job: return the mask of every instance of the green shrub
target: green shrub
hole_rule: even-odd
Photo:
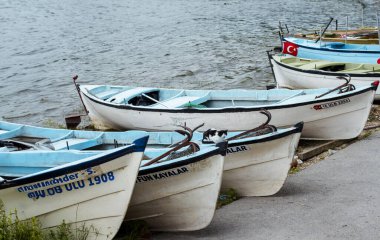
[[[64,222],[59,226],[54,228],[48,229],[42,229],[41,224],[37,218],[33,218],[26,220],[20,221],[17,215],[17,209],[13,212],[7,213],[4,209],[4,205],[0,200],[0,240],[86,240],[91,230],[92,231],[96,231],[93,227],[88,228],[84,226],[74,230],[69,225]]]
[[[217,208],[221,208],[222,206],[227,205],[237,200],[238,199],[238,195],[234,189],[230,188],[220,192],[217,203]]]

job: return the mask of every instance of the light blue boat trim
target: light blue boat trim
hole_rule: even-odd
[[[295,44],[298,46],[297,51],[297,57],[311,59],[318,59],[339,62],[366,63],[377,64],[380,57],[380,45],[354,44],[348,44],[333,42],[321,42],[316,43],[314,41],[303,39],[288,37],[290,38],[284,38],[284,40]]]

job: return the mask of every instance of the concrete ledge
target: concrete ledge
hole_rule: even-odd
[[[353,140],[354,139],[350,139],[348,140],[342,140],[322,141],[302,140],[300,142],[296,154],[300,160],[304,161],[324,152],[330,149],[340,146]]]

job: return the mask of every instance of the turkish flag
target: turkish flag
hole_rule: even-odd
[[[297,56],[298,52],[298,47],[299,47],[298,45],[291,42],[288,42],[287,41],[283,42],[283,44],[282,53],[287,54],[294,55],[292,56]]]

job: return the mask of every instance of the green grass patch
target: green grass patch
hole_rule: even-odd
[[[37,218],[33,218],[26,220],[20,220],[17,215],[17,209],[12,212],[8,213],[4,210],[4,205],[0,200],[0,240],[85,240],[88,238],[90,231],[97,232],[93,227],[88,228],[83,225],[82,227],[73,230],[70,225],[63,222],[60,226],[53,228],[47,229],[43,229],[40,222]]]
[[[221,207],[229,204],[237,200],[238,198],[238,196],[235,190],[231,188],[228,189],[220,192],[217,203],[217,208],[221,208]]]
[[[48,119],[44,120],[42,124],[44,127],[51,128],[66,129],[66,126],[63,124],[59,123],[52,119]]]
[[[300,170],[300,168],[298,167],[292,167],[291,169],[290,167],[289,174],[294,174],[299,172]]]
[[[124,222],[121,227],[116,237],[115,236],[115,240],[146,240],[151,239],[151,233],[146,222],[142,220],[136,220],[132,221]]]

